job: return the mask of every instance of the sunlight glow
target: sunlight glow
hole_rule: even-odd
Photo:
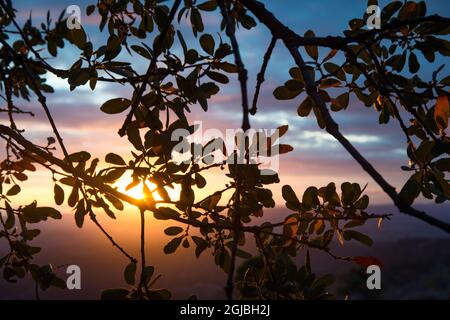
[[[134,180],[129,176],[123,175],[119,180],[114,183],[113,187],[117,187],[117,190],[130,196],[136,199],[144,199],[143,182],[141,182],[133,188],[126,190],[127,186]],[[168,193],[171,200],[176,202],[179,198],[180,191],[178,185],[173,188],[167,187],[165,188]],[[157,185],[151,182],[147,181],[146,184],[150,190],[155,190],[157,187]],[[156,201],[161,201],[163,200],[158,192],[154,191],[153,196]]]

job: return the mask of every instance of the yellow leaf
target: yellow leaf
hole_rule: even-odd
[[[254,216],[258,217],[262,217],[263,215],[263,209],[262,207],[260,208],[253,213],[254,215]]]
[[[407,26],[404,26],[400,27],[400,29],[401,33],[405,36],[407,36],[409,32],[409,27]]]
[[[339,242],[342,246],[344,245],[344,241],[342,235],[342,234],[338,229],[337,232]]]
[[[326,61],[331,59],[337,54],[338,50],[336,49],[332,49],[329,53],[324,59],[323,61]]]
[[[274,133],[269,137],[267,137],[266,142],[267,147],[272,146],[273,142],[274,143],[285,134],[288,130],[288,125],[283,125],[279,127],[278,127]],[[260,139],[258,135],[258,140]]]
[[[434,112],[434,116],[438,126],[440,130],[445,130],[448,126],[448,120],[450,115],[450,111],[448,98],[447,95],[440,95],[437,100]]]
[[[298,222],[296,218],[295,217],[291,217],[285,220],[285,226],[289,228],[289,238],[293,238],[296,236],[298,229]],[[287,247],[291,245],[293,241],[293,240],[289,239],[291,240],[287,241],[286,242],[283,246],[283,247]]]
[[[376,100],[374,106],[377,111],[380,111],[383,104],[384,104],[384,100],[383,96],[379,95]]]
[[[320,234],[324,227],[324,221],[320,219],[319,220],[318,219],[314,225],[314,231],[317,233],[315,234]]]
[[[152,148],[154,152],[158,155],[160,154],[162,149],[162,145],[157,145],[159,146],[153,146]]]
[[[284,125],[277,128],[277,130],[280,138],[281,137],[288,131],[288,125]]]

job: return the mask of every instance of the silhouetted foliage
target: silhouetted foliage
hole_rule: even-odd
[[[279,223],[255,224],[254,219],[263,217],[265,209],[276,205],[267,186],[280,182],[277,174],[265,175],[257,163],[231,164],[226,161],[238,156],[237,152],[226,153],[225,161],[211,164],[205,159],[213,150],[203,153],[203,159],[196,159],[193,152],[190,163],[175,163],[171,156],[173,147],[181,141],[171,141],[172,133],[178,129],[186,129],[192,134],[197,128],[186,119],[186,113],[199,108],[207,112],[210,100],[233,78],[239,79],[242,101],[242,131],[250,129],[249,115],[257,112],[258,95],[271,54],[279,46],[286,47],[293,59],[290,78],[273,92],[277,100],[295,100],[299,117],[315,118],[319,127],[332,134],[402,211],[450,233],[450,226],[411,206],[420,194],[439,203],[450,200],[450,187],[446,173],[450,171],[450,140],[446,135],[450,111],[448,99],[449,76],[442,75],[443,66],[439,66],[428,81],[418,77],[420,54],[431,64],[437,55],[449,56],[450,46],[444,38],[450,31],[448,18],[427,14],[425,1],[392,1],[381,11],[381,29],[366,30],[366,17],[352,19],[343,36],[317,37],[310,29],[302,36],[289,29],[259,2],[254,0],[165,1],[101,0],[86,8],[86,14],[101,16],[99,27],[107,42],[94,48],[84,28],[68,30],[64,11],[55,22],[49,17],[37,27],[29,20],[19,27],[13,4],[9,1],[0,0],[0,76],[3,111],[8,114],[9,124],[0,124],[0,136],[5,142],[6,157],[1,163],[1,238],[8,243],[9,251],[0,261],[4,280],[14,282],[30,273],[40,289],[66,286],[49,265],[38,266],[33,261],[40,248],[32,246],[32,240],[41,233],[32,225],[48,219],[60,219],[61,215],[55,208],[41,207],[35,202],[26,205],[14,203],[14,196],[21,191],[21,182],[27,180],[27,173],[41,166],[52,173],[55,204],[73,207],[75,222],[80,229],[89,218],[130,261],[123,271],[127,288],[104,290],[103,299],[170,299],[169,290],[155,288],[156,271],[145,259],[144,225],[146,215],[153,214],[156,219],[172,220],[178,224],[164,230],[170,239],[162,250],[167,254],[192,246],[197,257],[205,251],[212,252],[215,263],[229,275],[225,289],[228,298],[265,299],[314,299],[332,297],[327,289],[335,277],[328,275],[318,278],[311,269],[309,250],[322,250],[334,258],[365,265],[374,261],[371,257],[341,257],[334,254],[329,246],[332,241],[358,241],[369,246],[374,241],[356,229],[370,219],[382,220],[390,216],[367,213],[369,198],[360,184],[347,182],[341,185],[311,186],[302,193],[287,185],[281,187],[287,214]],[[66,81],[71,90],[88,84],[94,93],[98,81],[130,86],[132,95],[106,101],[99,107],[106,115],[124,113],[124,121],[118,135],[126,136],[130,143],[131,160],[125,162],[124,155],[108,153],[103,161],[91,157],[90,151],[67,151],[44,96],[54,91],[45,81],[49,72]],[[374,116],[379,117],[380,128],[391,120],[397,122],[404,136],[408,158],[402,169],[412,174],[399,193],[386,180],[342,134],[332,116],[336,112],[345,112],[352,97],[365,107],[374,106]],[[268,27],[273,38],[263,59],[252,105],[248,103],[247,74],[234,33],[236,28],[252,29]],[[141,253],[139,259],[134,257],[115,241],[96,219],[96,215],[105,214],[114,219],[116,211],[124,210],[124,202],[134,206],[141,216]],[[20,106],[22,98],[30,101],[36,99],[45,111],[54,134],[48,141],[35,143],[23,136],[23,128],[17,127],[13,117],[20,113],[30,113]],[[210,185],[203,173],[219,167],[224,178],[223,188],[200,200],[194,191]],[[66,45],[80,54],[68,70],[52,67],[45,57],[58,55]],[[133,180],[127,188],[143,184],[144,199],[136,199],[114,188],[114,183],[126,174],[130,174]],[[124,50],[132,57],[139,56],[148,61],[148,69],[143,74],[131,62],[119,61],[119,54]],[[187,43],[179,25],[187,20],[198,43]],[[206,34],[203,21],[209,16],[220,17],[214,34]],[[248,241],[256,243],[259,252],[254,256],[242,248]],[[177,185],[181,188],[179,200],[172,200],[167,190]],[[305,265],[297,266],[293,259],[301,250],[306,252]],[[280,144],[278,156],[291,151],[292,146]],[[262,136],[268,150],[275,142],[268,136]],[[279,137],[287,132],[287,125],[278,128]],[[193,150],[199,146],[185,139],[185,143]],[[146,181],[152,182],[156,187],[150,191]],[[55,156],[55,149],[62,151],[63,157]],[[236,269],[237,256],[244,261]],[[175,46],[181,47],[181,54],[176,53]],[[209,142],[199,147],[204,151]],[[248,160],[249,146],[244,154]],[[234,286],[239,293],[233,296]]]

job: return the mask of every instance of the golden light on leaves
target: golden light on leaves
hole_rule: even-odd
[[[448,121],[450,114],[450,110],[448,98],[446,95],[440,95],[437,100],[434,112],[434,115],[437,123],[440,130],[445,130],[448,126]]]
[[[344,240],[342,234],[340,230],[336,230],[338,231],[336,232],[338,237],[338,240],[341,246],[345,245],[344,244]]]
[[[378,227],[379,230],[381,227],[381,223],[382,225],[383,220],[384,219],[380,218],[379,217],[377,225]]]

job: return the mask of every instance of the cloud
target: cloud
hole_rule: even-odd
[[[273,129],[284,124],[289,124],[290,131],[282,138],[282,143],[288,143],[294,146],[294,151],[281,157],[280,177],[301,187],[315,180],[321,182],[350,178],[365,182],[369,180],[367,175],[336,140],[324,131],[319,129],[314,115],[304,118],[297,117],[297,107],[304,98],[304,94],[290,101],[277,101],[273,96],[273,90],[289,79],[289,68],[295,65],[282,44],[277,44],[271,58],[261,90],[257,115],[249,118],[253,128]],[[129,97],[133,94],[128,86],[99,82],[93,93],[87,85],[70,92],[66,81],[49,74],[47,82],[54,87],[56,93],[48,95],[48,103],[57,124],[70,150],[92,150],[98,155],[113,151],[128,152],[130,146],[126,138],[120,138],[116,133],[126,114],[106,115],[99,110],[102,103],[114,97]],[[386,125],[378,125],[378,113],[372,108],[366,108],[352,96],[348,109],[332,115],[339,124],[342,132],[382,173],[386,174],[397,186],[401,186],[407,175],[398,169],[407,159],[405,152],[405,139],[395,119]],[[294,1],[268,1],[266,6],[296,31],[302,34],[310,27],[319,35],[338,34],[347,27],[347,19],[362,15],[365,5],[362,1],[350,1],[345,10],[339,10],[343,4],[333,1],[324,1],[319,4]],[[240,90],[236,74],[229,74],[230,82],[227,86],[221,86],[221,91],[209,101],[209,110],[206,114],[198,105],[191,107],[192,113],[187,115],[190,120],[203,120],[205,128],[231,129],[241,127],[242,113]],[[263,27],[249,31],[239,28],[240,49],[249,75],[248,88],[251,101],[256,81],[256,77],[262,62],[262,56],[271,38],[270,32]],[[19,100],[18,105],[35,112],[35,119],[22,115],[18,116],[18,126],[26,129],[26,135],[34,141],[44,141],[52,132],[42,108],[34,100],[30,103]],[[56,4],[47,0],[41,1],[38,8],[31,0],[20,1],[19,11],[21,22],[28,17],[29,8],[33,8],[33,18],[45,18],[47,7],[51,10],[53,16],[72,3],[64,0]],[[47,60],[55,67],[68,69],[79,56],[79,50],[68,44],[57,57]],[[85,17],[84,7],[91,1],[81,1],[78,5],[83,8],[82,13],[91,40],[101,42],[106,36],[98,32],[96,16]],[[208,13],[203,14],[207,32],[212,34],[218,43],[216,23],[220,20],[217,12],[212,15]],[[119,59],[133,62],[139,72],[145,69],[148,61],[135,55],[131,57],[123,50]],[[183,22],[181,28],[185,32],[185,39],[189,46],[199,48],[198,39],[193,36],[188,23]],[[430,1],[429,12],[438,12],[449,8],[449,3]],[[142,41],[151,45],[153,36]],[[1,122],[6,123],[5,114],[0,114]],[[178,43],[174,53],[181,53]],[[229,41],[224,35],[223,41]],[[284,10],[288,5],[291,10]],[[322,56],[328,52],[321,51]]]

